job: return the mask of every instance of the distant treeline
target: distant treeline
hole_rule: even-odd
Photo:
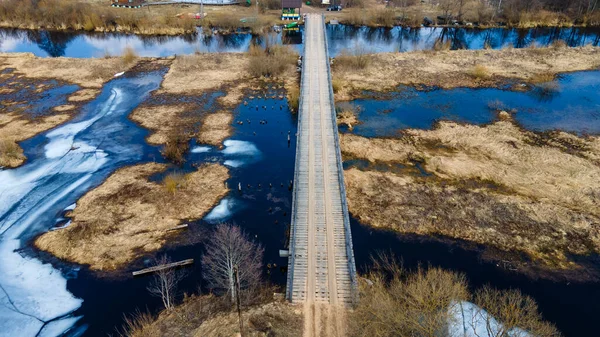
[[[195,32],[195,24],[193,20],[188,18],[179,18],[168,15],[158,15],[153,12],[138,10],[118,10],[108,6],[108,0],[105,6],[66,0],[1,0],[0,5],[0,26],[8,27],[37,29],[41,28],[61,30],[112,31],[122,31],[143,34],[162,34],[169,35]]]
[[[600,0],[422,0],[390,0],[391,5],[397,8],[414,8],[420,4],[425,6],[429,5],[438,10],[441,16],[459,21],[476,22],[482,24],[491,24],[504,23],[508,25],[525,27],[542,26],[596,25],[600,25]]]

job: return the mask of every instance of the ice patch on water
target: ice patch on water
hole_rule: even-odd
[[[82,316],[75,317],[69,317],[54,321],[51,322],[45,325],[38,336],[41,337],[55,337],[62,336],[64,332],[73,326],[78,320],[82,318]]]
[[[209,214],[205,216],[204,220],[213,223],[219,222],[224,220],[231,216],[233,212],[233,208],[235,205],[234,199],[226,198],[221,200],[219,204],[215,207],[213,209]]]
[[[31,258],[21,256],[16,250],[20,248],[20,240],[14,239],[12,240],[5,240],[0,243],[0,281],[6,299],[2,301],[4,305],[0,306],[0,317],[9,317],[13,319],[0,319],[0,329],[3,333],[14,330],[19,333],[5,335],[8,336],[33,336],[41,326],[41,321],[48,321],[54,318],[69,314],[81,306],[82,300],[76,298],[66,290],[66,279],[50,265]],[[16,317],[24,325],[14,325]],[[27,334],[23,331],[34,331],[34,334]]]
[[[451,303],[449,310],[450,315],[449,334],[450,337],[490,337],[497,336],[503,329],[503,325],[481,308],[473,303],[465,301]],[[507,332],[509,336],[533,337],[530,333],[518,328],[514,328]]]
[[[226,166],[232,167],[235,168],[242,166],[244,163],[243,161],[239,160],[227,160],[222,163]]]
[[[198,146],[196,147],[195,147],[189,152],[194,153],[205,153],[210,151],[211,149],[210,147],[206,146]]]
[[[54,227],[49,230],[52,231],[66,228],[70,225],[72,221],[71,220],[67,221],[64,225],[58,227]]]
[[[88,128],[101,118],[112,113],[118,106],[122,99],[121,90],[117,88],[114,88],[107,102],[100,112],[93,117],[85,121],[68,124],[47,133],[46,137],[50,139],[49,143],[45,147],[45,152],[46,158],[58,158],[65,155],[72,150],[78,150],[74,143],[74,139],[77,134]],[[83,150],[90,150],[85,146]]]
[[[224,144],[225,148],[221,153],[228,155],[240,155],[253,156],[260,155],[260,151],[258,149],[253,143],[245,141],[235,140],[225,140],[223,144]]]

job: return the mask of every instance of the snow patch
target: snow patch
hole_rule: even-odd
[[[226,166],[232,167],[235,168],[242,166],[244,163],[243,161],[239,160],[227,160],[222,163]]]
[[[118,72],[120,73],[116,73],[114,76],[114,77],[118,77],[122,76],[125,72]]]
[[[64,211],[73,211],[76,207],[76,205],[78,204],[74,203],[70,205],[65,208]]]
[[[233,208],[235,205],[234,199],[226,198],[221,200],[219,204],[215,207],[213,209],[210,213],[205,216],[204,220],[213,223],[219,222],[226,219],[226,218],[230,217],[233,212]]]
[[[451,303],[449,310],[450,315],[449,334],[450,337],[491,337],[498,336],[504,326],[490,315],[485,310],[470,302],[464,301]],[[533,337],[530,333],[518,328],[509,330],[507,336]]]
[[[205,153],[210,151],[211,149],[210,147],[206,146],[196,146],[189,152],[194,153]]]
[[[223,142],[225,149],[221,151],[223,154],[230,155],[236,155],[255,156],[260,155],[261,152],[258,149],[253,143],[245,141],[235,140],[227,140]]]

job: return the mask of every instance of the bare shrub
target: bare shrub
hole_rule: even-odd
[[[547,73],[539,73],[535,74],[530,77],[529,82],[534,83],[539,83],[550,82],[554,80],[554,74],[546,72]]]
[[[186,176],[178,172],[174,173],[171,173],[165,176],[163,180],[163,185],[165,188],[165,190],[171,194],[175,194],[178,189],[183,188],[184,188],[187,180]]]
[[[118,332],[118,336],[123,337],[161,337],[160,332],[153,328],[154,317],[150,314],[145,312],[141,312],[137,311],[137,312],[130,316],[125,316],[124,318],[123,333]]]
[[[568,47],[567,43],[563,40],[554,40],[551,45],[552,48],[556,49],[560,49]]]
[[[475,329],[475,325],[485,326],[489,336],[508,336],[523,337],[527,336],[550,337],[556,337],[561,335],[553,325],[543,320],[538,310],[537,304],[531,297],[524,295],[519,290],[511,290],[501,291],[487,286],[476,291],[475,296],[475,302],[480,308],[475,314],[472,322],[466,323]],[[493,319],[498,321],[502,324],[491,324]]]
[[[12,167],[17,162],[19,162],[24,159],[23,155],[22,150],[18,144],[11,139],[0,139],[0,167],[6,166],[7,167]]]
[[[334,67],[340,69],[338,68],[347,69],[365,69],[370,65],[371,61],[371,56],[363,46],[358,46],[352,49],[354,50],[351,52],[347,50],[342,50],[340,54],[335,58]]]
[[[442,336],[447,329],[450,316],[448,308],[456,301],[468,299],[468,292],[465,279],[462,275],[432,267],[428,270],[419,269],[413,274],[409,274],[388,259],[382,263],[375,263],[376,268],[382,267],[380,271],[375,271],[365,276],[371,283],[362,282],[360,288],[361,300],[355,310],[349,314],[349,336]]]
[[[122,61],[125,65],[129,65],[133,63],[137,60],[138,56],[134,49],[129,46],[127,46],[124,50],[122,55],[121,56]]]
[[[340,79],[333,78],[332,81],[332,89],[334,93],[338,93],[343,87],[343,81],[339,80]]]
[[[288,105],[291,111],[294,112],[298,112],[300,99],[300,89],[297,87],[293,87],[295,88],[290,89],[287,91]]]
[[[242,231],[238,226],[226,224],[221,224],[216,227],[213,235],[206,245],[206,252],[202,258],[202,262],[204,273],[204,277],[211,289],[224,292],[230,295],[231,303],[235,303],[236,293],[236,286],[234,282],[234,269],[238,269],[240,289],[246,293],[255,291],[261,280],[261,276],[262,262],[264,250],[262,246],[250,240],[247,234]]]
[[[255,77],[266,76],[268,77],[281,75],[285,71],[293,66],[297,58],[297,54],[286,46],[278,45],[268,45],[264,48],[256,45],[251,45],[249,52],[250,56],[249,69],[250,74]]]
[[[174,131],[169,134],[165,145],[162,151],[163,156],[169,160],[177,164],[182,164],[185,160],[185,155],[189,148],[189,140],[188,136],[180,133],[176,131]]]
[[[488,79],[490,76],[489,70],[484,66],[480,65],[476,65],[471,69],[470,74],[473,78],[481,80]]]
[[[164,268],[154,272],[154,279],[147,288],[151,295],[161,298],[163,304],[165,309],[169,310],[173,308],[175,304],[175,297],[178,283],[183,279],[184,273],[174,268]],[[172,262],[165,254],[155,260],[155,265],[159,266],[168,264]]]
[[[390,9],[382,9],[371,12],[369,22],[372,25],[387,27],[393,27],[395,23],[395,12]]]
[[[448,40],[444,41],[439,39],[435,41],[435,42],[432,49],[435,51],[446,51],[451,49],[451,42]]]

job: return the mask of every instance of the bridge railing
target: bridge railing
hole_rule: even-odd
[[[348,259],[348,267],[351,280],[352,301],[355,305],[358,300],[358,294],[357,275],[354,257],[351,231],[344,179],[343,163],[342,161],[336,113],[332,83],[332,79],[328,43],[326,31],[325,18],[324,13],[321,16],[323,26],[325,49],[327,68],[327,73],[331,111],[332,124],[334,129],[334,138],[336,146],[336,159],[337,163],[338,179],[340,187],[342,209],[344,216],[344,222],[346,246],[346,252]]]

